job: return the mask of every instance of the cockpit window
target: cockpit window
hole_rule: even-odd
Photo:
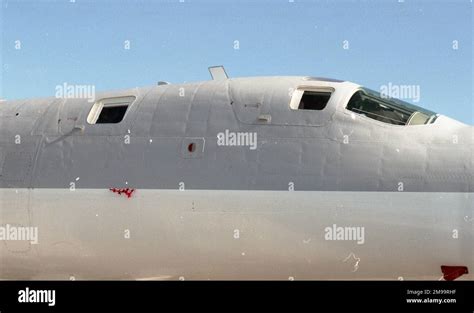
[[[437,114],[433,112],[397,99],[380,97],[380,93],[366,88],[363,88],[354,93],[349,102],[346,109],[382,122],[397,125],[420,125],[433,123],[437,116]]]

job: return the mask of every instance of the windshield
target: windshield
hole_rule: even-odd
[[[420,125],[433,123],[437,116],[436,113],[417,106],[398,99],[382,97],[379,92],[374,91],[367,88],[362,88],[353,94],[346,108],[349,110],[386,123],[398,125]]]

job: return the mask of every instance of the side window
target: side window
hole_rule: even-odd
[[[115,124],[120,123],[123,119],[130,105],[135,101],[136,97],[134,96],[124,96],[126,97],[121,97],[105,98],[100,100],[95,103],[90,112],[87,118],[87,122],[90,124]]]
[[[347,109],[360,114],[379,121],[391,124],[400,125],[405,125],[407,119],[411,116],[401,111],[390,108],[377,99],[368,97],[361,91],[357,91],[352,97],[347,105]]]
[[[290,105],[290,108],[294,110],[313,110],[320,111],[324,109],[329,101],[331,95],[331,91],[304,90],[299,89],[294,92]]]
[[[402,101],[397,99],[386,99],[381,97],[374,91],[367,89],[356,91],[349,101],[346,108],[351,111],[385,123],[397,125],[417,125],[430,124],[437,118],[435,113]]]

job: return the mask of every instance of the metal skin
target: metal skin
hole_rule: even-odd
[[[474,264],[473,145],[473,127],[443,116],[430,125],[399,126],[387,124],[347,110],[346,104],[360,86],[349,82],[303,77],[255,77],[156,86],[98,94],[95,99],[120,96],[137,96],[119,124],[89,124],[86,119],[94,103],[84,99],[42,99],[0,102],[0,226],[5,224],[38,227],[38,244],[13,240],[0,242],[0,279],[156,279],[437,279],[442,279],[441,266],[467,266],[470,272],[459,279],[473,279]],[[293,91],[299,88],[332,90],[328,105],[322,111],[294,110],[289,107]],[[257,147],[218,145],[217,135],[226,132],[257,133]],[[326,229],[334,227],[364,227],[364,242],[326,239]],[[134,189],[130,196],[117,192],[125,188]]]

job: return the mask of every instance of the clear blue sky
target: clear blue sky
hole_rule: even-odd
[[[2,44],[1,50],[2,74],[0,97],[10,99],[55,95],[55,86],[66,82],[70,84],[94,84],[97,91],[151,85],[160,80],[175,82],[209,80],[207,66],[224,64],[230,76],[285,75],[307,75],[333,77],[356,82],[377,90],[384,84],[420,85],[421,99],[419,105],[470,124],[474,122],[473,95],[473,4],[470,0],[448,1],[351,1],[231,1],[200,1],[196,0],[172,1],[71,1],[3,1],[0,12]],[[124,40],[130,40],[131,50],[124,49]],[[349,50],[343,50],[343,40],[349,41]],[[240,50],[234,50],[234,40],[239,40]],[[15,40],[21,41],[21,50],[15,49]],[[453,50],[453,40],[459,41],[459,49]]]

